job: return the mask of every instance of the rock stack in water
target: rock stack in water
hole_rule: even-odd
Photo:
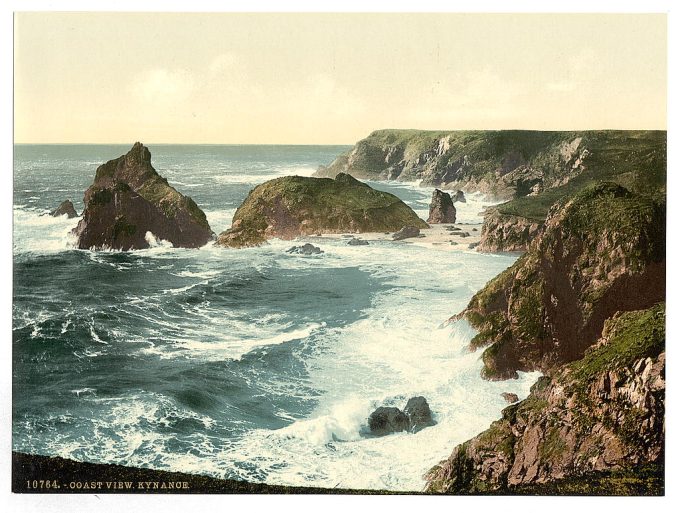
[[[450,195],[438,189],[434,189],[430,206],[429,216],[427,222],[431,224],[448,223],[455,223],[456,219],[456,210]]]
[[[168,241],[176,247],[196,248],[206,244],[213,236],[205,215],[191,198],[183,195],[168,184],[167,180],[159,175],[151,164],[151,155],[148,149],[138,141],[127,154],[112,160],[98,167],[93,184],[86,190],[84,199],[85,207],[82,218],[74,232],[77,237],[77,247],[83,249],[96,249],[107,248],[125,250],[149,248],[152,238],[146,234],[150,231],[156,238]]]
[[[66,214],[68,219],[74,218],[78,216],[77,212],[74,207],[73,203],[69,200],[65,200],[53,211],[49,214],[53,217],[60,217]]]

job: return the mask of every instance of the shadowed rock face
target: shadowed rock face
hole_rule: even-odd
[[[407,205],[394,195],[376,190],[346,174],[340,173],[335,179],[292,176],[270,180],[253,189],[234,215],[232,227],[219,235],[216,245],[236,248],[260,245],[270,238],[290,240],[300,236],[324,233],[354,233],[395,231],[406,225],[424,228],[429,227]]]
[[[427,222],[431,224],[446,223],[455,223],[456,219],[456,211],[451,196],[447,193],[443,192],[436,188],[433,193]]]
[[[65,200],[53,211],[49,214],[53,217],[59,217],[66,214],[68,218],[74,218],[78,216],[73,204],[70,200]]]
[[[149,248],[150,243],[146,232],[150,232],[157,238],[169,241],[176,247],[194,248],[206,244],[213,236],[204,213],[191,198],[182,195],[168,184],[167,180],[159,175],[151,164],[151,154],[145,146],[137,142],[127,154],[99,166],[93,183],[85,192],[83,217],[74,231],[78,239],[77,246],[82,249],[93,249],[107,248],[125,250]]]
[[[606,319],[618,312],[647,308],[665,299],[665,205],[643,196],[633,194],[624,188],[612,183],[603,183],[585,189],[574,197],[554,206],[540,235],[531,243],[528,251],[511,267],[492,280],[473,297],[464,314],[467,319],[480,333],[470,342],[473,348],[490,345],[483,354],[484,376],[489,379],[504,379],[516,377],[518,371],[541,370],[546,372],[557,365],[582,358],[585,350],[596,342]]]

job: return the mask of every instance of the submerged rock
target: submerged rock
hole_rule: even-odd
[[[431,224],[448,223],[455,223],[456,219],[456,210],[450,195],[436,188],[433,192],[432,199],[430,205],[429,216],[427,222]]]
[[[73,203],[69,200],[65,200],[53,211],[49,214],[53,217],[59,217],[66,214],[68,218],[73,218],[78,217],[77,211],[75,209]]]
[[[362,246],[369,245],[369,242],[361,239],[355,238],[353,238],[349,240],[347,244],[351,246]]]
[[[397,232],[392,235],[392,239],[396,241],[401,240],[408,238],[412,238],[420,236],[420,232],[419,228],[412,226],[404,226]]]
[[[409,419],[405,413],[396,407],[379,407],[371,414],[368,420],[369,428],[373,435],[381,436],[397,432],[409,430]]]
[[[407,416],[409,420],[409,430],[412,432],[417,432],[426,427],[435,425],[429,405],[424,397],[420,396],[410,398],[404,409],[404,412]]]
[[[74,231],[77,238],[77,246],[82,249],[107,248],[124,250],[149,248],[150,244],[146,235],[149,231],[158,239],[169,241],[175,247],[200,247],[207,243],[213,236],[205,215],[192,199],[181,194],[168,184],[167,180],[159,175],[151,164],[151,155],[148,149],[138,141],[127,154],[112,160],[98,167],[93,184],[85,192],[83,217]]]
[[[230,229],[220,234],[216,243],[220,246],[239,247],[259,245],[271,238],[290,240],[300,236],[328,233],[357,233],[394,231],[406,225],[424,228],[428,227],[407,205],[394,195],[376,190],[346,174],[340,173],[335,179],[292,176],[279,178],[265,182],[252,190],[236,212]]]
[[[321,254],[325,252],[318,247],[306,242],[303,246],[293,246],[285,252],[290,253],[308,255]]]

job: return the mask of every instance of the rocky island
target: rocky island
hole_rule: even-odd
[[[183,195],[168,184],[167,180],[158,174],[151,164],[151,154],[147,147],[137,141],[127,154],[107,162],[97,168],[94,181],[85,193],[84,201],[85,207],[80,221],[74,231],[77,238],[77,247],[81,249],[102,248],[125,250],[149,248],[150,244],[149,232],[156,238],[168,241],[176,247],[196,248],[205,245],[213,236],[205,215],[191,198]]]
[[[389,193],[376,190],[345,173],[340,173],[334,179],[291,176],[270,180],[254,188],[233,216],[232,227],[219,235],[215,245],[229,247],[242,247],[257,246],[274,237],[289,240],[300,236],[327,233],[355,233],[397,231],[405,227],[428,228],[427,224],[417,216],[414,211],[397,197]]]

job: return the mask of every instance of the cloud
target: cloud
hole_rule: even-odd
[[[160,68],[156,68],[145,72],[141,75],[132,83],[131,88],[132,93],[139,98],[145,101],[164,102],[172,102],[186,100],[196,88],[196,81],[192,74],[185,70],[178,69],[172,70]]]

